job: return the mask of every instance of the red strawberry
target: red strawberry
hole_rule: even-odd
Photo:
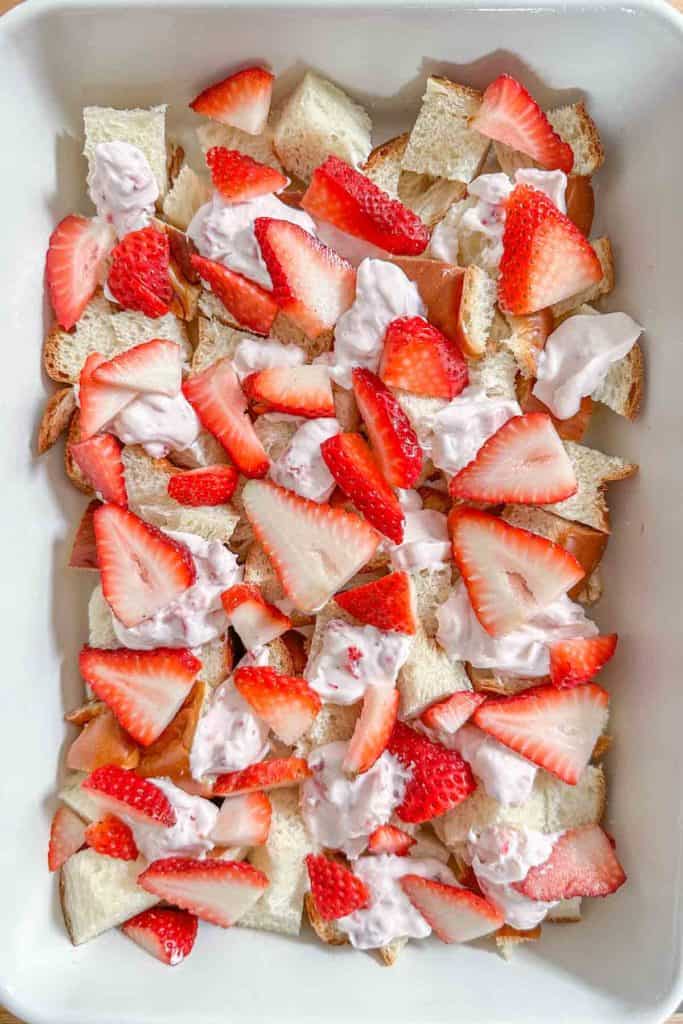
[[[420,317],[403,317],[392,321],[386,331],[380,369],[380,377],[388,386],[400,388],[415,394],[450,399],[458,395],[469,383],[467,364],[458,346],[447,338],[440,330]]]
[[[264,792],[252,792],[224,799],[210,837],[216,844],[231,847],[252,846],[263,845],[267,840],[270,829],[272,813],[271,802]]]
[[[306,861],[311,888],[311,894],[317,911],[324,920],[336,920],[370,904],[370,894],[364,883],[342,864],[321,855],[308,854]]]
[[[115,765],[107,765],[93,771],[81,784],[88,796],[95,800],[103,811],[125,816],[145,824],[157,827],[171,827],[176,824],[176,816],[174,808],[163,791],[148,780],[141,777],[135,771],[127,770]]]
[[[240,793],[247,793],[259,790],[269,790],[297,785],[311,774],[306,759],[297,757],[285,757],[260,762],[242,770],[226,773],[217,777],[213,791],[215,796],[230,796]]]
[[[280,740],[288,745],[293,745],[309,728],[322,706],[319,696],[303,678],[282,675],[269,667],[246,667],[237,669],[234,675],[234,685],[258,716],[266,722]]]
[[[397,757],[411,772],[402,804],[395,811],[401,820],[414,823],[424,822],[444,813],[464,800],[477,788],[469,765],[460,755],[437,744],[398,721],[388,742],[388,750]]]
[[[175,716],[189,693],[203,664],[189,650],[164,648],[149,650],[131,650],[124,648],[109,650],[86,647],[80,653],[79,666],[82,676],[90,685],[98,698],[107,703],[123,728],[141,745],[147,746],[154,742]]]
[[[182,354],[179,345],[174,342],[163,339],[152,339],[119,354],[109,361],[101,364],[93,371],[92,380],[98,383],[145,393],[158,393],[173,397],[179,392],[182,378]]]
[[[363,239],[382,249],[395,254],[416,255],[424,251],[429,242],[429,232],[418,216],[396,199],[392,198],[365,175],[351,167],[336,156],[330,156],[314,172],[309,186],[302,199],[302,207],[313,216],[329,222],[346,233]]]
[[[98,353],[92,353],[86,360],[81,371],[79,382],[79,401],[80,407],[79,422],[81,439],[86,440],[108,425],[124,407],[136,397],[136,393],[131,390],[98,383],[94,379],[94,371],[107,361]]]
[[[275,169],[257,161],[239,151],[217,146],[209,149],[206,155],[206,161],[209,167],[214,187],[229,202],[242,202],[263,195],[278,192],[287,186],[288,178]]]
[[[616,634],[560,641],[550,646],[550,672],[552,684],[559,688],[571,687],[591,681],[612,657],[616,649],[618,638]]]
[[[248,481],[242,494],[245,511],[256,537],[270,560],[287,594],[301,611],[316,611],[371,559],[381,538],[372,527],[354,514],[303,498],[268,481]]]
[[[527,759],[572,785],[577,783],[590,758],[596,741],[606,725],[609,700],[607,692],[595,684],[585,684],[574,688],[558,690],[552,685],[538,686],[512,697],[489,699],[474,713],[473,721],[479,728]]]
[[[572,169],[574,161],[572,149],[554,130],[547,117],[526,89],[511,76],[504,74],[494,80],[485,90],[479,111],[472,121],[471,126],[482,134],[529,156],[547,170],[559,169],[568,174]]]
[[[203,426],[218,439],[240,471],[250,477],[262,477],[268,472],[269,460],[257,435],[248,414],[247,402],[229,358],[225,357],[211,365],[201,373],[190,377],[182,384],[185,396],[195,410]]]
[[[440,939],[445,943],[468,942],[493,932],[504,924],[504,918],[501,912],[486,899],[466,889],[446,884],[417,875],[407,874],[400,879],[400,884],[410,901],[422,915]]]
[[[170,476],[168,484],[168,496],[184,506],[192,507],[205,506],[215,506],[229,502],[236,488],[240,472],[233,466],[219,464],[180,472]]]
[[[360,774],[370,769],[385,750],[397,717],[400,696],[397,688],[384,685],[371,685],[366,688],[360,715],[355,724],[354,730],[343,761],[343,771],[350,775]]]
[[[415,838],[397,827],[388,824],[379,827],[373,832],[368,841],[368,854],[391,854],[397,856],[405,856],[416,842]]]
[[[476,710],[486,699],[486,695],[469,691],[458,691],[445,700],[426,709],[419,718],[423,724],[429,728],[450,735],[454,734],[462,725],[466,723]]]
[[[60,222],[51,235],[46,260],[46,277],[51,303],[57,320],[62,328],[69,330],[76,324],[103,277],[106,258],[114,241],[114,235],[111,227],[98,219],[90,219],[70,214]]]
[[[117,859],[128,860],[134,860],[138,857],[139,853],[131,827],[113,814],[106,814],[101,820],[90,824],[86,829],[85,838],[88,845],[98,853]]]
[[[538,505],[562,501],[577,492],[577,482],[571,461],[554,427],[550,416],[539,412],[513,417],[484,443],[473,460],[453,477],[449,486],[450,494],[455,498],[494,504],[509,502]]]
[[[304,365],[302,366],[275,366],[250,374],[243,382],[243,389],[250,401],[255,403],[265,411],[277,411],[308,418],[332,417],[336,414],[329,374],[326,367],[319,365]]]
[[[69,450],[73,460],[103,501],[126,507],[128,499],[121,453],[122,446],[116,437],[110,434],[98,434],[86,440],[69,445]]]
[[[155,861],[138,876],[137,882],[143,889],[195,914],[201,919],[226,928],[231,926],[247,912],[259,898],[269,883],[265,874],[243,861],[229,861],[216,859],[198,860],[180,857],[171,857]]]
[[[550,901],[588,896],[603,897],[616,891],[626,880],[626,875],[614,852],[613,846],[607,834],[596,823],[567,830],[557,840],[547,861],[530,869],[525,878],[520,882],[513,883],[513,887],[532,900]]]
[[[71,855],[77,852],[85,843],[86,824],[71,809],[61,805],[56,811],[51,822],[48,852],[48,867],[51,872],[59,869]]]
[[[583,569],[577,559],[562,547],[528,531],[510,525],[490,513],[465,506],[458,506],[451,511],[448,518],[455,562],[463,577],[474,612],[486,631],[494,636],[510,632],[565,593],[584,576]]]
[[[121,927],[122,931],[137,944],[166,965],[176,966],[192,952],[198,928],[198,920],[196,916],[185,911],[166,907],[155,907],[144,911],[125,922]]]
[[[339,318],[352,305],[355,295],[355,272],[352,265],[300,227],[289,222],[267,218],[257,218],[254,225],[255,234],[273,284],[273,297],[284,314],[309,337],[313,339],[332,328]]]
[[[499,303],[504,312],[520,315],[530,314],[575,295],[601,279],[603,274],[597,255],[587,240],[569,219],[559,211],[545,194],[528,186],[518,185],[508,199],[498,291]]]
[[[93,513],[98,561],[104,597],[117,618],[127,627],[135,626],[169,604],[195,582],[196,572],[194,562],[188,549],[130,512],[112,504],[104,504]]]
[[[417,627],[417,618],[414,586],[411,576],[405,572],[393,572],[379,579],[343,592],[335,596],[335,601],[345,610],[362,622],[373,626],[381,630],[415,634]]]
[[[100,505],[100,501],[91,501],[87,507],[79,524],[74,540],[68,564],[70,568],[98,570],[97,554],[94,528],[94,512]]]
[[[382,472],[391,487],[411,488],[415,485],[422,471],[423,455],[417,436],[406,415],[394,396],[376,374],[364,368],[355,368],[352,373],[354,394],[371,443]]]
[[[402,543],[405,516],[396,496],[384,477],[367,444],[360,434],[340,433],[324,441],[320,446],[324,461],[336,482],[370,523],[396,543]]]
[[[258,334],[268,335],[276,315],[278,307],[271,293],[253,281],[219,263],[204,258],[194,253],[191,257],[192,265],[238,324]]]
[[[150,226],[128,234],[117,244],[112,253],[112,263],[107,282],[110,291],[116,301],[125,308],[141,312],[153,319],[168,314],[173,297],[173,290],[169,274],[170,248],[167,234]]]
[[[222,604],[230,623],[237,633],[248,651],[266,644],[290,629],[292,625],[291,620],[275,606],[266,601],[257,587],[249,584],[237,584],[222,594]]]
[[[209,87],[203,91],[190,103],[190,107],[196,112],[251,134],[256,135],[263,131],[268,117],[274,76],[263,68],[254,66],[240,71]]]

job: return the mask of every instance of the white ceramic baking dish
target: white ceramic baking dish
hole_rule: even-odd
[[[395,4],[167,2],[84,0],[79,3],[31,1],[0,21],[0,292],[3,313],[0,481],[2,708],[0,762],[3,834],[0,844],[0,1001],[32,1024],[245,1024],[253,1022],[404,1022],[663,1021],[683,994],[681,967],[681,724],[683,720],[680,509],[683,503],[682,302],[683,20],[664,4],[542,1],[527,9],[509,2]],[[127,106],[167,102],[187,126],[187,99],[235,62],[264,57],[289,85],[307,64],[319,68],[356,95],[374,111],[378,142],[415,114],[427,72],[439,72],[480,87],[503,70],[520,77],[545,105],[586,97],[607,145],[607,163],[597,180],[599,231],[608,230],[616,249],[619,282],[608,308],[625,309],[647,326],[648,394],[643,417],[633,426],[605,417],[600,439],[608,448],[641,462],[641,477],[613,489],[614,533],[606,559],[607,594],[597,613],[602,623],[622,635],[619,655],[607,681],[614,694],[609,817],[631,881],[616,897],[588,906],[584,925],[548,926],[538,947],[521,951],[509,967],[482,945],[454,949],[434,941],[410,946],[393,969],[380,968],[370,956],[251,931],[202,927],[194,954],[184,966],[168,971],[115,932],[74,950],[63,930],[55,880],[45,869],[47,836],[65,731],[60,715],[79,698],[75,653],[86,635],[86,600],[91,581],[65,569],[71,532],[83,502],[63,478],[59,450],[39,464],[32,457],[37,421],[48,388],[40,370],[41,338],[48,319],[42,284],[45,243],[57,219],[84,204],[80,111],[85,102]]]

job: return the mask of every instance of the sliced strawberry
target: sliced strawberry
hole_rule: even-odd
[[[255,535],[271,562],[287,594],[298,608],[304,611],[316,611],[371,559],[380,541],[379,534],[368,524],[354,514],[303,498],[268,481],[249,481],[241,494],[245,510]]]
[[[532,900],[551,901],[587,896],[594,897],[603,897],[616,891],[626,880],[626,876],[616,856],[610,839],[598,824],[589,824],[584,826],[567,830],[557,840],[547,861],[530,869],[525,878],[520,882],[513,883],[513,887]]]
[[[69,568],[98,570],[97,554],[94,527],[94,513],[101,503],[97,500],[90,502],[83,514],[75,535],[68,564]]]
[[[352,374],[354,394],[373,449],[383,474],[391,487],[413,488],[422,472],[423,455],[417,436],[408,418],[394,396],[376,374],[364,368],[356,367]]]
[[[124,407],[136,397],[135,391],[98,383],[94,379],[94,371],[106,362],[99,353],[92,353],[86,360],[81,371],[79,382],[79,400],[80,410],[79,419],[81,440],[86,440],[108,425]]]
[[[196,571],[193,559],[188,549],[130,512],[112,504],[104,504],[93,513],[98,560],[104,597],[118,619],[127,627],[135,626],[169,604],[195,582]]]
[[[440,330],[420,317],[403,317],[392,321],[386,331],[380,369],[380,377],[387,385],[425,396],[451,399],[458,395],[469,383],[467,364],[458,346],[447,338]]]
[[[474,713],[473,721],[475,725],[530,761],[542,767],[571,785],[575,785],[589,761],[596,741],[606,725],[608,712],[609,694],[596,684],[585,684],[574,688],[558,690],[552,685],[539,686],[513,697],[489,699]]]
[[[131,770],[126,770],[114,765],[107,765],[95,770],[81,784],[88,796],[95,800],[104,812],[122,815],[148,825],[161,828],[168,828],[176,824],[176,813],[165,793],[151,782]]]
[[[278,310],[278,306],[271,293],[253,281],[219,263],[204,258],[194,253],[191,258],[192,265],[239,325],[257,334],[268,335]]]
[[[226,773],[217,777],[213,792],[215,796],[229,796],[261,790],[277,789],[297,785],[312,774],[304,757],[285,757],[260,762],[242,770]]]
[[[477,788],[469,765],[459,754],[431,741],[397,720],[388,743],[388,750],[397,757],[411,773],[401,805],[395,811],[402,821],[415,823],[424,822],[444,813],[464,800]]]
[[[216,506],[229,502],[236,489],[240,472],[233,466],[219,464],[180,472],[170,476],[168,484],[168,495],[180,504],[187,507]]]
[[[83,647],[79,659],[80,672],[98,697],[110,707],[122,727],[141,745],[148,746],[159,736],[174,717],[188,695],[203,664],[189,650],[164,648],[149,650],[131,650],[124,648],[108,650]]]
[[[203,90],[189,105],[193,110],[221,123],[237,128],[250,134],[257,135],[262,132],[266,124],[270,106],[274,76],[264,68],[253,66],[235,73]]]
[[[74,215],[69,215],[60,222],[51,235],[46,260],[46,277],[51,303],[58,323],[66,330],[71,329],[77,322],[104,276],[105,261],[115,239],[111,226],[96,218],[92,220]]]
[[[499,303],[504,312],[520,315],[530,314],[576,294],[601,280],[603,272],[597,255],[587,240],[570,220],[558,210],[554,203],[543,193],[526,185],[518,185],[508,198],[498,290]]]
[[[465,506],[457,506],[450,512],[448,519],[454,559],[466,585],[474,612],[486,631],[494,636],[510,632],[566,592],[584,576],[583,569],[577,559],[562,547],[528,531],[510,525],[490,513]]]
[[[222,594],[222,604],[231,625],[236,631],[248,651],[266,644],[288,631],[292,625],[291,620],[275,606],[266,601],[257,587],[249,584],[237,584]]]
[[[396,631],[412,635],[416,632],[418,623],[416,607],[414,585],[411,577],[406,571],[392,573],[366,584],[345,591],[335,596],[335,600],[342,608],[361,621],[384,631]]]
[[[86,824],[69,807],[61,806],[56,810],[51,823],[48,850],[48,867],[51,872],[58,870],[72,854],[76,853],[85,843]]]
[[[269,798],[262,791],[242,794],[225,799],[219,811],[211,836],[214,843],[230,847],[252,846],[263,845],[267,840],[271,826],[272,808]]]
[[[182,353],[179,345],[174,342],[163,339],[152,339],[119,354],[109,361],[102,364],[94,370],[92,378],[95,382],[115,387],[128,389],[144,393],[158,393],[173,397],[179,392],[182,378]]]
[[[106,433],[94,436],[68,446],[71,456],[78,467],[102,500],[126,507],[128,500],[123,464],[121,457],[122,445],[115,436]]]
[[[452,735],[469,720],[476,710],[486,699],[486,695],[469,691],[458,691],[444,701],[433,705],[424,711],[420,717],[423,724],[429,728],[447,735]]]
[[[517,80],[504,73],[494,80],[485,90],[480,108],[470,125],[485,136],[510,147],[529,156],[547,170],[558,169],[568,174],[572,169],[574,161],[572,149],[554,130],[547,117],[526,89]]]
[[[303,678],[282,675],[269,667],[246,667],[237,669],[234,675],[234,685],[258,716],[266,722],[280,740],[288,745],[293,745],[309,728],[322,707],[320,697]]]
[[[560,641],[550,646],[550,674],[552,684],[559,688],[571,687],[591,681],[613,656],[615,652],[618,638],[616,634]]]
[[[370,685],[366,688],[360,715],[355,724],[354,730],[343,761],[343,771],[350,775],[358,775],[370,769],[385,750],[397,717],[400,696],[397,688],[384,685]]]
[[[571,461],[554,427],[550,416],[539,412],[513,417],[484,443],[473,460],[453,477],[449,486],[450,494],[455,498],[493,504],[508,502],[538,505],[562,501],[576,493],[578,486]]]
[[[360,434],[340,433],[324,441],[320,446],[324,461],[336,482],[370,523],[396,543],[402,543],[405,515],[395,494],[383,475],[369,447]]]
[[[268,472],[269,460],[257,435],[248,414],[247,402],[229,357],[225,357],[211,365],[201,373],[190,377],[182,384],[185,396],[195,410],[203,426],[218,439],[240,471],[249,477],[262,477]]]
[[[446,943],[468,942],[493,932],[504,924],[504,915],[486,899],[466,889],[446,884],[417,875],[407,874],[400,879],[400,885],[410,901],[422,915],[439,938]]]
[[[269,884],[267,876],[244,861],[228,861],[216,859],[198,860],[180,857],[172,857],[155,861],[138,876],[137,882],[143,889],[195,914],[201,919],[226,928],[238,921],[257,901]]]
[[[396,199],[392,198],[365,175],[351,167],[337,156],[330,156],[314,172],[309,186],[302,199],[302,207],[313,216],[329,222],[339,229],[394,254],[417,255],[425,250],[429,242],[429,232],[418,216]]]
[[[364,883],[342,864],[323,855],[309,854],[306,858],[306,864],[310,881],[311,893],[316,909],[324,920],[336,920],[370,904],[370,894]]]
[[[110,763],[123,768],[136,768],[140,759],[139,747],[129,734],[122,728],[110,710],[105,708],[103,712],[86,723],[68,750],[66,762],[70,770],[91,772]]]
[[[86,829],[85,838],[88,845],[98,853],[117,859],[128,860],[134,860],[138,857],[139,853],[131,827],[113,814],[106,814],[100,821],[92,822]]]
[[[243,382],[244,391],[251,402],[258,404],[259,411],[277,411],[308,418],[335,417],[335,408],[330,379],[327,368],[321,365],[304,365],[302,366],[275,366],[250,374]]]
[[[391,854],[397,856],[405,856],[416,842],[415,838],[397,827],[389,824],[378,827],[368,839],[368,854]]]
[[[254,225],[255,234],[273,284],[273,297],[283,313],[310,338],[314,339],[334,326],[338,319],[352,305],[355,295],[355,272],[352,265],[300,227],[289,222],[267,218],[257,218]]]
[[[185,911],[166,907],[153,907],[131,918],[121,926],[121,931],[137,944],[166,965],[175,966],[184,960],[192,951],[198,930],[198,917]]]
[[[206,161],[211,173],[214,188],[229,202],[242,202],[263,195],[279,192],[287,186],[289,179],[276,169],[257,161],[239,151],[217,146],[209,149],[206,155]]]
[[[115,300],[124,308],[140,312],[152,318],[157,318],[168,313],[173,299],[173,290],[169,274],[170,248],[167,234],[150,226],[128,234],[117,244],[112,253],[112,262],[107,281],[109,289]]]

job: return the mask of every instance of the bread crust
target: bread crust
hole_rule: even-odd
[[[46,404],[39,427],[37,445],[37,453],[41,455],[48,451],[68,428],[72,417],[76,409],[76,402],[73,387],[66,387],[58,390],[51,395]]]

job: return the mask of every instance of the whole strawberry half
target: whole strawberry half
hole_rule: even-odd
[[[411,773],[402,802],[395,812],[401,820],[413,823],[424,822],[444,813],[464,800],[477,788],[469,765],[459,754],[431,741],[400,721],[395,724],[387,746],[390,753],[394,754]]]
[[[118,303],[127,309],[141,312],[152,319],[168,314],[173,297],[173,290],[169,274],[170,248],[167,234],[151,226],[127,234],[112,251],[112,263],[107,282],[112,295]]]
[[[264,130],[269,113],[274,77],[272,73],[259,66],[252,66],[237,72],[206,88],[190,103],[190,107],[196,112],[221,123],[229,125],[251,134],[257,135]]]

